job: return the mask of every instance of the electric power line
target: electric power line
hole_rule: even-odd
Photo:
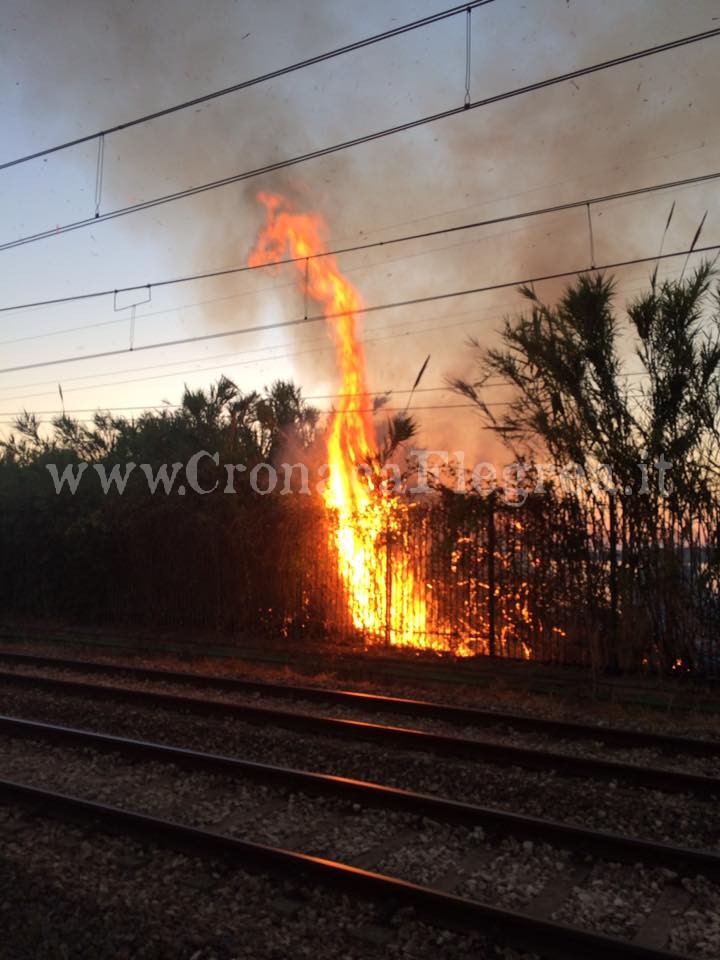
[[[62,225],[0,244],[0,252],[145,210],[280,170],[372,142],[480,108],[588,75],[695,43],[720,35],[720,27],[624,55],[528,84],[518,88],[409,121],[378,131],[272,163],[247,171],[178,191],[101,214]]]
[[[447,386],[407,388],[393,388],[386,390],[361,391],[356,394],[336,393],[303,396],[302,401],[309,402],[319,400],[337,400],[350,398],[356,396],[380,399],[398,395],[429,393],[453,393],[455,388]],[[184,407],[182,403],[170,403],[165,401],[127,406],[112,406],[112,412],[152,411],[159,408],[165,410],[178,410]],[[33,410],[33,416],[54,416],[69,414],[104,412],[111,409],[98,405],[91,407],[56,410]],[[501,386],[516,386],[511,380],[491,379],[483,383],[483,388]],[[439,409],[455,405],[442,403],[423,407],[413,406],[409,412],[422,409]],[[376,412],[392,410],[405,411],[405,407],[393,408],[383,403],[371,409]],[[646,376],[646,371],[632,371],[620,375],[625,377]],[[21,416],[25,411],[0,411],[0,416]],[[494,401],[484,405],[492,407],[509,405],[511,401]],[[334,411],[318,411],[323,415]]]
[[[217,370],[217,363],[210,367],[198,367],[196,363],[214,360],[227,360],[230,367],[270,362],[335,350],[336,346],[323,335],[304,341],[304,346],[317,343],[322,346],[276,354],[267,351],[285,349],[290,345],[286,342],[279,344],[213,354],[194,361],[187,359],[142,366],[134,369],[132,379],[91,384],[83,387],[64,388],[65,392],[81,392],[91,389],[103,389],[115,386]],[[406,329],[377,336],[363,336],[363,345],[402,337],[411,334],[415,335],[460,326],[468,326],[481,320],[488,321],[503,318],[504,314],[495,312],[488,316],[488,311],[505,308],[510,309],[510,304],[497,304],[492,307],[454,312],[444,315],[442,323],[432,322],[431,326],[420,326],[414,321],[402,320],[398,323],[385,323],[381,329],[385,330],[406,327]],[[56,389],[42,393],[7,396],[0,398],[0,402],[33,399],[56,395],[57,379],[30,382],[26,387],[36,387],[51,386]],[[118,369],[104,373],[63,378],[63,384],[91,380],[97,376],[115,376],[128,373],[127,369]],[[170,367],[185,367],[186,369],[145,377],[137,377],[137,373],[152,370],[164,370]],[[618,285],[616,289],[628,294],[644,289],[643,285],[632,287]],[[0,391],[17,389],[17,385],[0,386]],[[268,355],[246,359],[247,354],[267,353]],[[666,272],[666,276],[677,275],[680,270]],[[458,321],[457,317],[471,317],[474,319]],[[628,376],[640,374],[624,374]]]
[[[372,270],[377,267],[384,268],[389,265],[457,249],[475,243],[485,243],[500,237],[508,237],[515,233],[522,233],[524,228],[520,227],[513,230],[505,230],[487,234],[479,238],[461,241],[364,263],[344,268],[345,275],[349,277]],[[138,319],[152,318],[204,306],[255,296],[262,293],[296,289],[298,284],[292,279],[265,287],[240,290],[236,293],[173,306],[155,310],[148,310],[138,315]],[[397,238],[319,253],[299,258],[288,258],[278,261],[270,261],[234,268],[226,268],[220,271],[220,275],[266,270],[285,265],[319,259],[338,253],[361,251],[374,246],[391,246],[400,241],[418,239],[417,235]],[[149,303],[152,298],[152,290],[194,280],[212,279],[218,273],[210,272],[203,275],[196,275],[126,288],[120,288],[77,295],[81,301],[140,290],[148,294],[142,302]],[[112,320],[102,321],[0,341],[0,346],[85,330],[127,323],[127,315]],[[15,312],[33,308],[44,308],[55,305],[64,306],[75,301],[72,294],[67,297],[0,308],[0,312]],[[466,229],[466,224],[434,232],[439,236],[447,232],[451,233]],[[121,306],[114,305],[114,313],[121,313],[131,308],[132,303]],[[548,222],[548,226],[560,222],[558,217]],[[514,215],[507,218],[514,221],[523,215]],[[720,179],[720,171],[715,176]],[[714,175],[707,175],[711,180]]]
[[[590,272],[621,268],[694,254],[720,251],[720,243],[687,250],[619,261],[577,269],[488,285],[361,307],[353,311],[353,315],[364,315],[385,310],[436,302],[442,300],[567,278]],[[82,361],[93,360],[150,350],[208,341],[237,335],[262,332],[273,329],[286,328],[317,322],[336,319],[349,315],[348,310],[335,313],[313,315],[268,324],[198,335],[136,346],[18,365],[0,369],[0,374],[12,373]]]
[[[302,397],[303,401],[347,399],[353,396],[376,398],[390,397],[390,395],[405,395],[411,393],[410,389],[394,389],[383,391],[360,391],[355,395],[344,393],[334,393],[318,395],[311,395]],[[150,403],[128,406],[112,406],[112,412],[126,412],[151,410],[157,408],[172,410],[182,409],[183,403],[171,404],[167,402]],[[62,410],[35,410],[31,412],[35,415],[55,415],[63,413],[92,413],[106,408],[97,405],[92,407],[80,408],[73,408]],[[452,387],[446,386],[417,388],[414,393],[453,393]],[[0,416],[20,416],[22,411],[0,411]],[[388,409],[385,405],[376,409]]]
[[[384,405],[380,407],[370,407],[354,408],[347,410],[326,409],[317,411],[320,416],[334,416],[353,415],[357,413],[406,413],[406,407],[392,407]],[[473,408],[477,409],[477,403],[469,402],[424,405],[412,407],[409,413],[441,410],[448,409]],[[485,406],[494,407],[507,406],[510,401],[497,401],[485,404]],[[10,421],[0,421],[0,425],[15,425],[16,420]],[[79,422],[90,423],[94,421],[89,417]],[[59,416],[62,411],[57,411]]]
[[[481,320],[501,319],[502,314],[480,317],[481,313],[488,311],[484,310],[466,310],[445,315],[441,324],[433,323],[429,326],[418,326],[415,322],[405,330],[372,337],[363,337],[363,346],[412,334],[413,336],[459,326],[468,326]],[[64,387],[64,393],[83,392],[93,389],[104,389],[155,380],[208,372],[217,372],[218,364],[202,367],[195,366],[182,370],[142,377],[137,377],[137,372],[162,369],[184,365],[192,361],[184,360],[137,368],[130,379],[91,384],[79,387]],[[234,351],[208,356],[204,360],[235,358],[233,362],[227,362],[230,368],[294,358],[311,354],[335,352],[336,346],[324,336],[306,342],[323,344],[322,346],[248,359],[236,359],[250,353],[269,350],[273,347],[255,348],[241,353]],[[24,401],[56,395],[57,380],[34,382],[28,386],[54,386],[53,390],[40,393],[7,396],[0,398],[0,402]],[[93,379],[96,374],[63,379],[63,384]],[[510,381],[488,380],[485,387],[512,386]],[[372,396],[407,392],[402,390],[391,389],[384,391],[373,391],[367,394]],[[644,376],[643,371],[632,371],[621,374],[625,377]],[[339,394],[330,394],[323,397],[307,397],[304,399],[325,399],[342,396]],[[106,374],[111,376],[128,372],[121,369]],[[473,316],[472,320],[457,321],[453,318]],[[446,388],[418,388],[418,392],[423,392],[427,389],[450,389]],[[411,321],[403,320],[397,326],[406,326]],[[159,405],[150,402],[143,406],[148,408]],[[642,290],[642,286],[630,290]],[[446,323],[447,319],[453,319],[452,323]],[[397,325],[387,324],[391,328]]]
[[[142,377],[138,377],[135,370],[130,378],[78,387],[63,388],[65,393],[82,392],[92,389],[104,389],[112,387],[174,377],[217,371],[218,366],[216,362],[211,366],[199,367],[195,366],[182,370]],[[227,367],[244,366],[294,358],[319,353],[335,353],[336,347],[326,336],[312,339],[309,343],[321,343],[322,346],[248,359],[236,359],[232,362],[228,361]],[[450,323],[436,324],[419,328],[414,324],[405,331],[363,338],[363,345],[371,344],[412,334],[414,335],[457,326],[468,326],[477,321],[478,311],[471,310],[447,315],[447,319],[459,316],[474,316],[475,320],[468,320]],[[8,402],[21,401],[56,395],[57,381],[53,380],[33,384],[44,386],[50,384],[56,389],[40,393],[5,396],[0,398],[0,402]],[[185,360],[138,368],[139,371],[163,369],[169,366],[185,365],[193,361]],[[245,357],[245,353],[234,351],[211,356],[195,362],[202,362],[206,360]],[[90,379],[97,375],[93,374],[85,377],[63,378],[63,384]],[[107,375],[114,375],[129,372],[116,369]],[[256,350],[267,350],[273,348],[265,347]],[[405,320],[400,323],[407,325],[409,321]],[[16,385],[8,389],[17,389]]]
[[[466,3],[425,17],[320,54],[204,95],[142,116],[93,133],[81,136],[0,164],[2,170],[104,137],[208,102],[321,63],[424,27],[432,25],[475,8],[487,5],[495,0],[471,0]]]
[[[4,306],[0,306],[0,313],[11,312],[34,308],[77,302],[142,291],[149,291],[175,285],[239,274],[280,266],[396,245],[500,224],[573,210],[674,189],[678,189],[720,179],[720,170],[711,173],[600,195],[481,220],[394,237],[388,239],[343,246],[304,257],[289,257],[279,260],[219,269],[146,283],[86,292]],[[127,322],[124,317],[121,321],[107,321],[107,325],[118,322]],[[75,327],[67,332],[77,332]]]

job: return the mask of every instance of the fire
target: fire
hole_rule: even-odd
[[[357,290],[343,275],[334,256],[327,253],[325,220],[316,212],[299,213],[288,199],[277,194],[261,193],[257,197],[266,208],[266,221],[248,261],[251,266],[293,258],[299,284],[308,297],[320,304],[334,337],[340,382],[339,401],[330,423],[327,439],[328,478],[323,494],[325,505],[334,514],[330,548],[334,552],[352,623],[368,638],[397,645],[444,648],[426,636],[426,601],[408,566],[403,545],[393,543],[399,532],[398,517],[402,505],[383,491],[367,466],[376,447],[374,427],[368,405],[364,352],[358,336],[357,313],[363,303]]]

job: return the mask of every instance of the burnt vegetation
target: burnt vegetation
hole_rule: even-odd
[[[684,279],[662,282],[653,274],[648,290],[619,314],[610,277],[583,275],[551,306],[525,288],[529,310],[506,320],[499,345],[487,351],[474,341],[479,367],[476,380],[454,380],[453,387],[473,400],[524,467],[524,476],[505,490],[439,491],[407,502],[404,524],[380,543],[390,571],[402,553],[415,581],[427,587],[428,635],[417,636],[417,646],[454,652],[507,655],[618,669],[717,673],[720,557],[717,496],[720,461],[720,304],[712,266],[706,263]],[[295,474],[264,496],[251,488],[250,475],[256,465],[322,461],[319,415],[294,384],[280,380],[263,392],[244,393],[224,376],[207,391],[186,391],[179,406],[129,419],[99,412],[88,426],[65,415],[54,420],[49,434],[32,414],[25,414],[2,446],[0,465],[1,530],[0,599],[7,615],[237,631],[266,636],[351,634],[335,568],[326,562],[328,534],[320,498],[283,495],[302,482]],[[217,464],[206,455],[198,463],[199,494],[178,475],[170,494],[150,492],[147,476],[138,468],[130,474],[122,496],[114,484],[105,495],[94,466],[148,465],[154,477],[163,464],[183,466],[201,450],[219,454]],[[417,430],[412,418],[403,413],[390,423],[365,465],[372,479]],[[76,491],[56,493],[47,466],[55,463],[59,475],[82,460],[90,465]],[[486,382],[505,380],[508,402],[500,418],[486,401]],[[225,495],[231,464],[247,467],[233,473],[233,496]],[[661,490],[658,463],[670,464]],[[628,333],[633,341],[634,360],[626,361]]]

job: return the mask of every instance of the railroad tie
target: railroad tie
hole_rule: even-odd
[[[662,949],[667,947],[670,934],[690,904],[691,897],[687,890],[677,883],[669,883],[662,891],[649,914],[636,933],[633,942],[639,945],[654,949]]]
[[[574,889],[585,882],[591,871],[591,865],[583,864],[577,864],[568,867],[565,871],[553,875],[542,889],[525,908],[526,913],[539,919],[549,919],[571,895]]]

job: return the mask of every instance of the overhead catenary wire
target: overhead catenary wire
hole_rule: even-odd
[[[589,246],[590,262],[593,270],[595,266],[595,248],[593,228],[592,219],[591,206],[588,202],[586,206],[587,212],[587,218],[589,238]]]
[[[98,131],[65,141],[48,148],[44,148],[14,159],[0,163],[0,171],[111,135],[209,102],[244,90],[347,54],[434,24],[494,2],[494,0],[470,0],[464,4],[446,9],[419,19],[308,58],[204,95],[164,108]]]
[[[99,389],[173,376],[181,376],[185,373],[201,373],[209,370],[217,371],[217,365],[210,367],[164,374],[153,377],[138,378],[110,383],[71,388],[64,392],[83,392],[90,389]],[[137,406],[127,407],[119,407],[112,405],[112,410],[143,410],[160,406],[172,409],[179,407],[183,404],[172,404],[166,400],[159,401],[150,401]],[[381,397],[407,394],[411,392],[408,388],[393,388],[362,391],[359,395],[371,397]],[[2,403],[45,397],[54,395],[53,390],[42,393],[17,397],[13,396],[0,398]],[[307,401],[322,399],[341,399],[351,394],[332,393],[319,395],[309,395],[302,398]],[[484,387],[514,386],[513,381],[491,378],[483,383]],[[618,375],[624,379],[648,376],[645,370],[623,371]],[[417,388],[415,392],[419,393],[430,392],[452,392],[452,386]],[[108,410],[110,405],[97,404],[93,407],[77,408],[75,412]],[[4,411],[1,415],[20,415],[23,411]],[[266,359],[277,359],[272,357],[251,361],[241,361],[242,364],[262,362]],[[285,354],[281,359],[303,355],[301,353]],[[322,349],[329,352],[335,349],[331,344]],[[368,342],[376,342],[387,337],[377,337]],[[32,411],[38,414],[46,414],[54,411]],[[313,350],[305,352],[315,353],[320,351]],[[230,364],[231,367],[238,364]]]
[[[140,411],[151,412],[158,409],[172,411],[183,409],[183,403],[170,403],[166,401],[154,401],[143,404],[106,407],[99,405],[61,410],[33,410],[32,414],[38,416],[46,416],[59,414],[102,413],[108,412],[119,413]],[[386,390],[362,391],[356,394],[340,393],[333,393],[303,396],[302,401],[309,402],[320,400],[343,400],[354,396],[363,397],[380,398],[413,393],[454,393],[454,387],[447,386],[417,387],[414,391],[409,388],[393,388]],[[483,387],[514,386],[510,380],[489,380],[483,383]],[[439,403],[422,407],[414,406],[411,412],[422,409],[442,409],[450,404]],[[0,411],[0,416],[13,417],[21,416],[25,411]],[[505,406],[513,402],[508,400],[488,403],[489,406]],[[394,408],[384,404],[373,408],[377,413]],[[622,376],[645,376],[644,370],[622,374]],[[406,406],[397,409],[403,413],[408,412]],[[322,414],[332,411],[318,411]]]
[[[388,397],[392,395],[404,395],[413,392],[408,388],[397,389],[393,388],[386,390],[360,391],[356,394],[342,393],[332,393],[303,396],[302,400],[307,402],[319,400],[326,400],[345,399],[353,396],[366,397]],[[154,402],[128,406],[113,406],[112,411],[125,412],[149,410],[156,408],[174,410],[182,408],[183,403],[170,403],[166,401]],[[415,389],[414,393],[450,393],[454,390],[449,386],[438,386],[436,387],[419,387]],[[75,408],[62,411],[68,413],[92,413],[106,408],[95,406],[91,407]],[[57,413],[57,410],[37,410],[32,412],[37,415],[48,415]],[[16,416],[22,412],[12,411],[0,411],[0,416]]]
[[[70,388],[67,392],[79,392],[91,389],[99,389],[217,370],[217,362],[209,367],[197,367],[198,363],[221,360],[227,360],[227,367],[245,366],[299,357],[311,354],[335,352],[337,346],[325,335],[304,341],[304,349],[287,351],[290,344],[284,343],[224,352],[198,358],[194,361],[188,358],[181,360],[141,366],[134,369],[131,378]],[[480,319],[489,320],[502,318],[502,314],[486,315],[495,307],[489,307],[452,312],[444,315],[439,325],[434,317],[425,318],[431,325],[421,326],[404,318],[397,323],[389,322],[380,327],[374,328],[371,332],[384,331],[379,335],[362,337],[364,345],[401,337],[461,326],[468,326]],[[100,376],[116,376],[130,373],[127,369],[116,369],[100,374],[96,373],[72,377],[63,377],[63,383],[76,383],[95,379]],[[0,403],[32,399],[52,395],[48,392],[5,396],[0,398]],[[150,376],[138,377],[138,372],[155,371],[178,366],[187,368]],[[26,384],[26,388],[39,387],[56,384],[56,378],[43,381],[36,381]],[[17,390],[18,384],[0,386],[0,391]],[[279,349],[287,352],[274,353],[264,356],[248,356]],[[396,331],[396,327],[407,328]]]
[[[655,261],[659,259],[665,260],[694,253],[714,252],[720,250],[720,243],[663,254],[635,258],[576,269],[498,283],[360,307],[351,312],[355,315],[365,315],[386,310],[417,305],[515,287],[527,286],[532,284],[568,278],[590,272],[594,269],[598,271],[621,268]],[[134,352],[173,347],[186,344],[204,342],[238,335],[263,332],[273,329],[288,328],[306,324],[336,319],[348,315],[348,310],[297,318],[229,330],[197,335],[135,346]],[[131,351],[127,348],[114,349],[0,368],[0,374],[4,374],[122,355]]]
[[[194,374],[217,370],[217,363],[210,367],[198,367],[197,363],[206,363],[211,360],[227,360],[230,367],[263,364],[318,353],[335,351],[336,347],[325,335],[304,341],[304,349],[287,351],[288,342],[209,355],[195,360],[189,358],[135,367],[131,380],[96,382],[86,386],[70,388],[71,391],[82,392],[91,389],[104,389],[120,385]],[[490,307],[452,312],[443,316],[441,324],[432,316],[424,319],[431,321],[431,325],[420,326],[415,322],[405,319],[395,323],[385,323],[380,329],[386,332],[378,336],[363,336],[363,344],[373,344],[382,341],[469,325],[476,323],[481,319],[485,321],[504,318],[504,314],[495,312],[488,316],[488,312],[504,308],[510,309],[510,305],[499,304]],[[64,383],[76,383],[102,377],[123,375],[130,372],[124,368],[101,373],[62,378]],[[7,396],[0,398],[0,402],[20,401],[54,395],[54,391],[42,393]],[[171,367],[185,367],[185,369],[143,377],[137,377],[138,372],[165,370]],[[36,381],[26,384],[26,388],[54,386],[56,382],[55,378],[43,381]],[[619,285],[616,289],[622,289],[629,293],[644,290],[643,285],[627,288]],[[18,384],[0,386],[0,391],[17,390]],[[638,372],[623,374],[629,376],[642,375]],[[268,354],[250,358],[249,354]],[[286,350],[279,354],[268,351]],[[669,273],[680,274],[678,269]],[[458,321],[457,317],[470,318]],[[311,348],[310,344],[319,344]]]
[[[53,336],[114,325],[125,322],[123,318],[114,320],[88,323],[70,328],[55,329],[35,334],[0,341],[0,346],[6,345]],[[240,291],[236,293],[202,300],[144,313],[140,316],[143,320],[163,314],[178,312],[194,307],[217,303],[236,299],[243,296],[256,295],[258,291]],[[471,204],[470,206],[486,206],[504,200],[514,199],[523,195],[535,193],[539,190],[562,185],[568,182],[575,182],[578,177],[570,177],[555,181],[528,190],[500,196],[490,201],[486,200],[481,204]],[[410,223],[435,219],[441,216],[464,212],[465,206],[448,210],[441,210],[434,213],[388,225],[372,232],[379,232]],[[6,311],[21,311],[27,308],[33,308],[44,309],[57,303],[63,304],[63,297],[56,300],[34,301],[29,303],[5,307]],[[374,264],[364,264],[358,268],[345,269],[347,274],[351,274],[357,270],[367,270],[380,263],[393,263],[413,257],[427,256],[427,251],[419,251],[413,254],[405,255],[388,260],[378,261]],[[277,284],[265,289],[274,290],[285,288],[293,288],[297,285],[293,280],[286,283]],[[104,291],[98,291],[96,295],[100,296],[126,292],[125,288],[121,289],[115,287]],[[678,190],[694,186],[692,182],[686,184],[682,181],[671,182],[667,186],[676,186]],[[405,240],[405,236],[377,242],[379,246]],[[662,153],[664,159],[689,151],[684,149],[670,153]],[[503,233],[499,234],[490,234],[482,238],[483,241],[488,241],[498,236],[506,236],[510,234]],[[600,173],[616,172],[619,168],[615,167],[592,171]],[[147,289],[145,285],[136,283],[128,289],[136,290]],[[703,149],[709,144],[704,140],[700,146],[688,149],[691,151]],[[628,197],[628,203],[643,198],[638,192],[637,197]],[[702,179],[711,179],[715,176],[720,177],[719,173],[708,175]],[[335,249],[326,253],[336,254],[344,250]],[[592,174],[585,172],[580,179],[585,179]],[[195,277],[190,274],[186,279],[190,283]],[[243,272],[244,267],[232,268],[238,272]],[[654,190],[659,188],[651,184],[647,189]],[[471,223],[466,226],[480,225],[483,222]],[[207,278],[202,275],[198,275],[197,279],[201,280]],[[465,229],[464,225],[459,225],[457,229]],[[151,282],[150,289],[158,284]],[[450,247],[436,248],[442,250],[450,249]],[[719,139],[708,143],[720,143]],[[431,252],[435,253],[437,249],[433,247]],[[358,231],[361,235],[368,231]],[[263,265],[258,265],[252,269],[259,268]],[[0,313],[4,309],[0,307]],[[475,241],[466,241],[470,243]],[[70,297],[72,302],[72,293]]]
[[[404,413],[404,407],[383,406],[379,407],[354,407],[348,410],[325,409],[317,411],[320,416],[340,416],[353,415],[357,413]],[[421,411],[435,411],[448,409],[473,408],[477,409],[477,404],[471,401],[442,404],[432,404],[414,407],[412,412]],[[494,401],[484,405],[490,407],[508,406],[509,401]],[[16,420],[0,421],[1,425],[15,425]],[[94,419],[88,418],[80,422],[92,423]],[[155,407],[163,407],[160,403]]]
[[[355,266],[345,268],[344,272],[347,278],[382,267],[453,250],[476,243],[487,243],[500,237],[508,237],[515,233],[523,233],[524,227],[487,234],[480,237],[414,251],[363,263]],[[294,278],[258,288],[245,289],[188,303],[184,303],[144,312],[137,317],[144,321],[168,314],[177,314],[196,307],[206,307],[210,305],[256,296],[262,293],[273,293],[283,290],[294,290],[298,288]],[[0,346],[47,338],[80,331],[96,329],[127,322],[124,317],[116,320],[96,321],[71,327],[61,328],[0,340]],[[261,264],[256,264],[251,268],[266,270],[283,264],[268,261]],[[142,289],[151,294],[155,288],[151,285]],[[138,301],[137,305],[148,303],[151,298],[146,296],[144,301]],[[129,304],[122,308],[113,308],[116,313],[129,308]],[[559,222],[559,217],[547,222],[554,225]],[[48,309],[48,304],[42,304],[37,307],[43,310]]]
[[[102,389],[155,380],[217,371],[218,366],[215,362],[212,366],[194,367],[178,371],[142,377],[135,375],[125,379],[79,387],[69,388],[67,392],[82,392],[92,389]],[[237,359],[227,364],[228,368],[261,364],[321,353],[332,353],[337,350],[333,343],[325,339],[323,346],[249,359]],[[473,321],[467,320],[449,324],[435,325],[418,329],[417,327],[398,333],[392,333],[363,339],[363,346],[403,336],[416,335],[456,326],[469,326]],[[0,402],[20,401],[48,396],[50,392],[6,396],[0,398]],[[236,352],[219,355],[224,357],[239,356]],[[149,366],[143,369],[157,369],[168,365]],[[70,382],[83,378],[70,378],[63,381]],[[190,361],[184,360],[180,364],[186,364]],[[475,311],[465,311],[466,315]]]
[[[389,127],[233,175],[113,210],[100,215],[69,222],[49,229],[17,238],[0,244],[0,252],[136,213],[291,167],[405,132],[475,109],[481,108],[625,64],[719,36],[719,27],[701,33],[690,35],[528,84],[513,89]]]
[[[405,407],[383,405],[379,406],[363,407],[353,407],[347,410],[331,408],[316,411],[319,416],[342,416],[353,415],[357,413],[406,413]],[[478,404],[472,401],[465,401],[461,402],[439,403],[415,406],[412,413],[458,409],[473,409],[478,410]],[[484,402],[483,406],[491,408],[506,407],[512,404],[512,400],[500,400],[496,401]],[[182,405],[153,404],[150,408],[143,408],[149,412],[154,409],[179,409]],[[16,425],[16,420],[0,421],[0,425]],[[82,418],[78,422],[94,423],[94,418]],[[81,412],[86,412],[92,408],[84,408]],[[8,413],[0,413],[0,416],[8,416]],[[56,411],[45,411],[47,415]],[[125,410],[137,409],[141,408],[124,408]],[[73,411],[64,411],[63,413],[70,413]],[[121,411],[123,408],[116,408]]]
[[[525,219],[530,219],[640,196],[707,183],[720,179],[720,170],[710,173],[647,185],[622,191],[618,191],[499,216],[389,238],[338,247],[314,254],[234,267],[223,268],[143,283],[92,291],[1,306],[0,313],[5,313],[101,298],[136,292],[145,291],[240,274],[328,257],[360,252],[482,228]]]
[[[84,392],[91,389],[101,389],[172,377],[209,372],[218,372],[217,364],[209,367],[194,368],[190,370],[156,375],[142,378],[134,377],[128,379],[106,383],[65,389],[67,393],[76,392]],[[246,365],[271,360],[293,358],[309,353],[326,352],[334,351],[334,346],[330,345],[320,351],[316,350],[301,351],[283,355],[279,357],[262,358],[258,360],[245,360],[229,364],[229,368],[240,365]],[[46,391],[42,393],[18,396],[6,396],[1,398],[2,402],[25,401],[54,395],[54,391]],[[390,394],[402,394],[408,391],[393,389],[368,392],[367,396],[384,396]],[[512,386],[511,381],[497,380],[491,380],[483,385],[489,387]],[[638,376],[645,376],[644,371],[628,371],[619,375],[625,378],[630,378]],[[144,403],[143,408],[161,405],[167,405],[167,401],[162,400],[160,404],[154,402]],[[97,403],[93,409],[108,409],[109,405]],[[375,342],[393,337],[378,337],[362,343]],[[339,394],[324,395],[328,398],[343,396]],[[432,388],[437,390],[444,389],[449,391],[449,388]],[[307,401],[314,397],[305,397]],[[15,411],[16,416],[22,411]]]
[[[407,388],[393,388],[362,391],[356,395],[376,398],[415,393],[451,393],[454,389],[447,384],[443,386]],[[149,377],[139,378],[135,376],[128,380],[71,388],[64,392],[83,392],[89,389],[103,388],[191,373],[201,373],[209,370],[217,371],[217,364],[211,367],[197,368]],[[143,404],[132,406],[112,406],[112,411],[124,411],[147,410],[161,408],[170,410],[182,407],[181,403],[173,404],[166,400],[159,401],[149,401]],[[305,353],[318,353],[316,349],[285,354],[278,357],[265,357],[231,363],[230,366],[242,365],[299,356]],[[302,398],[307,401],[343,399],[352,396],[350,393],[333,393],[308,395]],[[30,395],[3,397],[1,402],[11,402],[55,395],[53,391]],[[94,407],[76,408],[66,411],[75,413],[88,412],[107,412],[111,407],[96,403]],[[491,378],[483,383],[484,387],[514,386],[513,381],[496,378]],[[626,378],[643,377],[647,375],[643,370],[621,372],[620,377]],[[394,338],[396,334],[387,335],[363,340],[363,344]],[[19,411],[1,411],[0,416],[22,416],[27,410]],[[32,412],[36,415],[50,415],[58,412],[53,410],[38,410]],[[328,343],[319,350],[329,352],[334,351],[335,347],[332,343]],[[91,379],[91,377],[71,378],[64,383],[85,379]],[[234,353],[217,355],[223,358],[237,355]],[[441,327],[423,328],[420,332],[437,329]],[[475,311],[464,311],[461,315],[475,314]],[[158,369],[151,366],[142,369]],[[471,321],[467,321],[461,325],[468,325]],[[447,325],[441,325],[444,330]]]
[[[0,346],[5,346],[37,340],[43,340],[72,333],[98,329],[127,322],[125,318],[118,320],[89,323],[67,328],[45,331],[41,333],[4,340],[0,340]],[[198,306],[235,299],[235,295],[189,304],[186,303],[156,311],[140,314],[137,319],[143,322],[161,315],[178,314]],[[273,350],[287,348],[287,343],[282,343],[253,348],[248,348],[242,353],[261,353]],[[180,366],[193,361],[185,360],[169,362],[163,366]],[[272,290],[290,288],[295,288],[295,283],[268,288]],[[623,287],[623,291],[630,293],[639,291],[643,286],[628,288]],[[496,310],[505,308],[506,304],[499,304],[483,309],[486,311],[492,309]],[[305,343],[320,342],[327,343],[326,338],[317,337]],[[397,324],[388,324],[392,328],[405,325],[410,321],[402,320]],[[448,314],[448,318],[465,315],[474,311]],[[667,271],[666,278],[678,273],[681,271]],[[501,313],[487,319],[503,319]],[[238,297],[248,296],[248,292],[243,292],[236,295]],[[230,356],[237,352],[214,355],[217,356]],[[0,391],[9,387],[0,385]],[[119,374],[126,371],[115,371]],[[402,336],[402,331],[396,335]],[[437,329],[433,327],[424,329]],[[140,369],[153,369],[145,367]]]
[[[641,199],[643,194],[668,189],[686,189],[700,183],[720,178],[720,171],[694,177],[648,185],[641,188],[636,188],[616,194],[589,197],[575,203],[583,206],[587,203],[597,204],[606,200],[626,199],[629,201]],[[454,227],[444,228],[413,234],[405,234],[380,241],[368,241],[358,244],[341,246],[312,257],[337,255],[394,244],[444,233],[463,230],[488,225],[489,222],[480,220],[467,222]],[[75,299],[87,299],[132,291],[147,290],[148,282],[136,283],[125,287],[115,287],[76,295],[72,294],[38,301],[33,301],[0,307],[0,313],[29,308],[40,308],[71,302]],[[232,273],[242,273],[248,270],[248,265],[236,267],[219,268],[203,273],[186,275],[162,281],[153,281],[149,283],[150,288],[203,280],[225,275],[225,271]],[[511,200],[539,190],[563,185],[568,182],[575,182],[578,177],[569,177],[527,190],[499,196],[491,201],[486,201],[480,205],[484,206],[504,200]],[[465,212],[466,206],[449,210],[441,210],[434,213],[384,226],[379,230],[384,231],[395,227],[457,213]],[[689,151],[682,150],[661,154],[664,159]],[[592,172],[603,173],[616,172],[619,168],[615,166],[611,168],[604,168]],[[288,258],[272,263],[277,266],[297,261]],[[216,302],[220,299],[233,299],[236,295],[212,300],[201,301],[200,304]],[[543,212],[543,208],[533,208],[527,215]],[[705,148],[709,142],[704,141],[699,147],[691,148],[691,151]],[[265,264],[253,265],[250,269],[263,269]],[[523,214],[508,216],[508,220],[521,218]],[[108,324],[89,324],[88,328]],[[585,173],[580,179],[586,179],[591,173]],[[289,282],[286,286],[295,286],[294,282]],[[360,230],[360,236],[369,232]],[[564,206],[560,205],[560,213],[564,211]],[[710,143],[720,143],[720,139]],[[657,159],[659,154],[651,158]],[[2,343],[15,341],[0,341]]]

